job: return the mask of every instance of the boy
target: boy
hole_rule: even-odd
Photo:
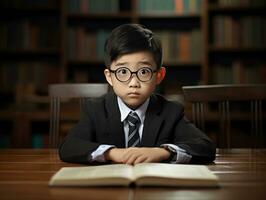
[[[173,103],[166,100],[161,96],[153,94],[156,87],[165,77],[166,71],[162,64],[162,52],[160,40],[148,29],[138,24],[125,24],[114,29],[105,44],[105,63],[107,67],[104,72],[107,81],[114,90],[103,97],[96,100],[87,100],[84,110],[84,115],[77,125],[73,128],[60,147],[59,151],[60,159],[67,162],[86,163],[98,162],[103,163],[108,162],[129,164],[133,165],[144,162],[194,163],[201,163],[212,162],[215,158],[215,147],[208,137],[184,118],[184,111],[182,105]]]

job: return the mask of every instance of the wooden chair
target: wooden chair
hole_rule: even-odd
[[[63,99],[70,99],[75,98],[79,100],[80,105],[81,107],[86,98],[94,98],[99,97],[107,93],[108,89],[108,84],[100,84],[94,83],[96,84],[53,84],[49,86],[49,95],[51,99],[50,104],[50,125],[49,142],[49,146],[55,148],[57,148],[61,141],[62,136],[61,138],[59,131],[60,113],[60,104],[62,103]]]
[[[265,107],[266,93],[266,85],[260,84],[258,85],[216,85],[194,86],[184,86],[183,90],[185,101],[192,103],[192,119],[195,124],[201,129],[205,132],[206,118],[215,118],[215,115],[211,115],[210,108],[211,104],[215,102],[218,104],[218,111],[216,115],[216,119],[218,119],[220,123],[220,133],[217,138],[217,143],[218,147],[225,147],[229,148],[232,146],[231,141],[231,120],[237,118],[241,120],[241,117],[248,118],[251,122],[251,130],[249,130],[254,140],[252,147],[261,147],[265,145],[265,135],[263,132],[263,120],[265,120]],[[238,107],[244,102],[248,103],[248,113],[247,111],[239,113],[232,111],[233,106],[232,103]]]

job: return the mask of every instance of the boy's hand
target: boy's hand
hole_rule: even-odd
[[[109,161],[111,161],[115,163],[123,163],[123,159],[122,159],[126,149],[124,148],[112,148],[108,150],[105,153],[105,159]]]
[[[158,148],[154,147],[155,148],[148,148],[142,147],[140,148],[133,147],[125,149],[124,150],[122,157],[122,163],[133,165],[140,163],[153,162],[159,162],[168,159],[170,155],[170,153],[166,150],[162,148]]]

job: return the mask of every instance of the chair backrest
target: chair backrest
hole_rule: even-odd
[[[230,148],[232,144],[231,143],[231,121],[232,119],[236,120],[236,118],[240,119],[247,118],[251,121],[250,130],[251,135],[254,139],[253,142],[252,147],[259,147],[264,146],[265,135],[263,135],[263,120],[265,120],[265,108],[263,112],[263,103],[265,103],[266,97],[266,84],[246,84],[244,85],[215,85],[193,86],[184,86],[183,90],[185,101],[192,103],[192,119],[195,124],[201,129],[205,131],[206,122],[206,118],[215,118],[219,121],[220,125],[220,132],[217,138],[217,145],[220,147],[225,147]],[[214,115],[215,112],[210,112],[210,108],[212,103],[217,103],[218,107],[218,112]],[[245,107],[245,113],[239,104],[244,103],[251,109],[247,110]],[[239,107],[243,111],[237,113],[232,110],[234,106]]]
[[[99,97],[107,93],[108,89],[108,84],[94,83],[90,83],[86,84],[55,84],[49,85],[49,95],[51,99],[50,104],[50,125],[49,142],[49,146],[55,148],[57,148],[61,141],[60,133],[59,132],[60,112],[60,108],[61,100],[67,98],[76,98],[80,100],[80,107],[83,104],[85,99],[88,98],[94,98]]]

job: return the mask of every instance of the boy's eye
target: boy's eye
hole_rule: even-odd
[[[123,75],[128,74],[129,71],[127,70],[129,69],[123,68],[119,69],[117,71],[118,74]]]
[[[146,75],[151,73],[151,69],[146,67],[141,69],[140,68],[139,73],[141,75]]]
[[[149,72],[148,71],[147,69],[141,69],[140,72],[141,74],[145,74]]]

